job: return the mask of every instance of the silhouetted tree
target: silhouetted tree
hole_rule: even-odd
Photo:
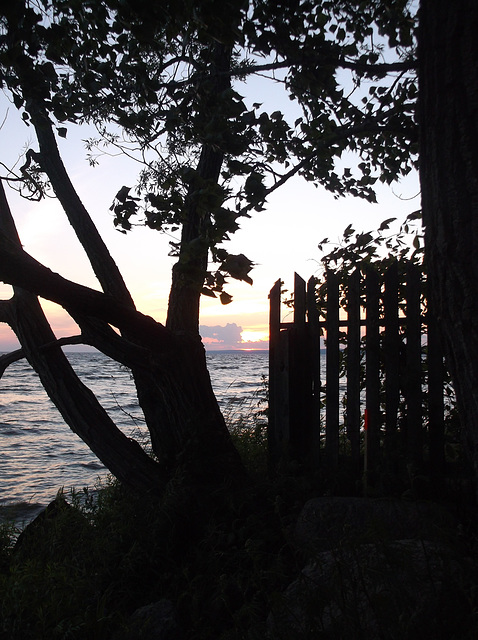
[[[239,226],[240,218],[262,209],[268,195],[296,174],[322,185],[337,195],[352,194],[374,201],[373,185],[377,180],[389,183],[412,168],[416,151],[415,102],[414,21],[405,1],[358,3],[352,0],[330,1],[211,0],[150,2],[107,0],[84,3],[67,0],[26,0],[6,4],[0,11],[0,81],[24,119],[35,131],[38,147],[28,150],[21,172],[4,174],[4,182],[18,180],[24,193],[36,199],[53,189],[90,261],[102,291],[87,289],[52,272],[23,252],[3,190],[1,195],[0,278],[14,287],[14,297],[0,304],[0,320],[9,323],[19,338],[23,352],[66,421],[116,476],[135,489],[157,491],[178,471],[191,480],[214,483],[242,480],[244,473],[212,391],[198,330],[200,297],[203,293],[231,301],[224,287],[228,276],[251,283],[251,259],[228,253],[226,240]],[[113,204],[116,225],[124,231],[141,222],[156,230],[179,230],[166,327],[137,311],[123,279],[72,184],[59,155],[55,134],[65,137],[68,123],[95,123],[100,139],[89,141],[89,148],[104,144],[136,150],[145,164],[136,188],[120,187]],[[62,305],[81,328],[80,340],[131,368],[157,460],[150,459],[137,443],[124,436],[73,372],[39,305],[37,295]],[[297,113],[289,123],[280,106],[270,113],[258,103],[248,105],[238,89],[252,76],[282,84]],[[347,151],[359,158],[344,168],[339,161]]]

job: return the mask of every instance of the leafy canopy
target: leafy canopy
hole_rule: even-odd
[[[207,247],[212,262],[205,276],[207,294],[221,293],[227,275],[250,282],[251,261],[243,255],[231,256],[224,244],[239,227],[240,218],[263,209],[268,195],[296,174],[323,186],[338,196],[352,194],[374,202],[374,184],[378,181],[389,183],[410,171],[415,162],[417,137],[414,117],[416,90],[414,54],[416,25],[412,4],[404,0],[321,0],[200,0],[149,2],[145,0],[25,0],[7,4],[0,11],[0,82],[27,123],[38,124],[38,115],[46,116],[56,127],[59,136],[66,136],[68,123],[94,123],[99,135],[87,141],[92,164],[102,152],[116,147],[140,160],[142,168],[136,185],[122,186],[112,204],[117,227],[126,233],[135,223],[176,234],[189,219],[192,201],[201,222],[195,242]],[[203,149],[213,150],[220,162],[219,179],[204,177],[198,169]],[[36,162],[27,162],[21,178],[29,181],[30,193],[38,196],[43,188]],[[269,108],[268,91],[282,86],[284,99]],[[185,237],[173,243],[173,252],[187,251]]]

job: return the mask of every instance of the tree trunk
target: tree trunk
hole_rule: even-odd
[[[185,331],[199,335],[199,326],[200,298],[207,270],[209,251],[207,232],[210,221],[210,211],[202,210],[199,192],[207,182],[217,183],[223,160],[223,154],[204,144],[197,168],[197,177],[190,189],[186,203],[185,221],[182,228],[179,259],[173,268],[166,326],[175,331]]]
[[[211,211],[201,202],[202,198],[201,193],[210,185],[217,185],[224,158],[224,154],[220,148],[203,143],[196,171],[196,177],[191,183],[184,207],[184,221],[182,229],[179,258],[173,269],[166,327],[174,331],[186,331],[199,336],[199,316],[200,298],[207,271],[209,252],[209,242],[208,233],[211,222]],[[211,69],[210,87],[207,100],[211,113],[216,115],[217,110],[216,103],[221,97],[221,93],[230,88],[231,84],[230,77],[226,72],[230,69],[232,50],[219,43],[214,47],[213,56],[214,62]]]
[[[474,0],[422,0],[420,10],[419,61],[420,174],[426,243],[426,260],[430,282],[430,290],[447,349],[448,363],[455,387],[459,411],[469,452],[478,476],[478,173],[478,31],[478,3]]]

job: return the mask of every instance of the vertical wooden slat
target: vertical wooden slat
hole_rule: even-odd
[[[368,471],[372,472],[371,479],[378,462],[380,445],[380,352],[379,317],[380,284],[378,274],[373,268],[368,268],[366,275],[366,407],[368,414]]]
[[[308,351],[309,355],[310,365],[311,397],[311,427],[312,431],[311,436],[311,463],[312,467],[317,467],[320,460],[321,428],[320,421],[320,394],[321,390],[320,371],[320,336],[319,313],[316,302],[315,288],[317,283],[316,278],[311,277],[307,284]]]
[[[395,260],[387,270],[384,280],[384,331],[383,354],[385,378],[385,449],[389,465],[391,459],[398,460],[398,449],[397,426],[400,397],[400,345],[399,322],[398,275],[398,264]]]
[[[305,331],[306,314],[306,283],[296,272],[294,275],[294,325],[304,331]]]
[[[275,420],[275,438],[276,446],[275,457],[271,462],[271,470],[280,462],[284,462],[289,459],[290,441],[290,423],[291,419],[290,398],[290,365],[291,333],[290,329],[280,331],[277,351],[276,382],[275,386],[276,390],[276,396],[275,403],[276,407]]]
[[[280,414],[280,410],[278,405],[280,396],[278,387],[279,383],[280,370],[279,365],[279,353],[281,302],[281,279],[276,281],[269,294],[269,304],[270,308],[269,315],[269,401],[268,424],[268,446],[269,462],[272,468],[277,464],[279,455],[280,446],[277,419]]]
[[[360,378],[361,371],[360,358],[360,269],[356,269],[348,278],[347,307],[347,422],[347,435],[351,444],[351,453],[354,467],[358,470],[360,463]]]
[[[406,355],[405,394],[407,406],[407,445],[409,460],[414,463],[420,464],[423,452],[421,392],[421,327],[420,304],[420,286],[421,274],[419,269],[411,263],[407,266],[407,279],[406,290],[407,304],[406,308],[407,314],[406,334],[407,338]]]
[[[294,326],[290,333],[290,352],[289,356],[290,368],[290,434],[291,456],[302,464],[308,465],[310,456],[311,436],[312,431],[310,421],[311,391],[310,370],[306,339],[306,282],[296,273],[294,279]]]
[[[428,380],[428,413],[429,435],[430,467],[431,475],[435,478],[442,478],[445,472],[444,429],[444,368],[443,353],[439,331],[432,301],[428,295],[427,304],[427,358]]]
[[[327,283],[326,324],[326,435],[325,452],[328,464],[334,467],[338,465],[339,447],[339,298],[338,275],[327,269],[326,279]]]

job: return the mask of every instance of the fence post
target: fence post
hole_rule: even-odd
[[[347,435],[351,444],[352,465],[358,473],[360,469],[360,425],[361,421],[360,408],[360,341],[361,337],[360,324],[360,286],[361,272],[357,267],[354,272],[348,276],[347,307],[347,420]]]
[[[399,317],[398,276],[398,262],[394,261],[385,273],[384,282],[384,333],[383,350],[385,381],[385,451],[389,465],[393,459],[394,468],[398,462],[398,449],[397,426],[400,396],[400,350]]]
[[[270,329],[269,344],[269,404],[268,427],[268,445],[269,463],[272,469],[276,467],[283,452],[285,442],[288,441],[288,413],[286,409],[288,404],[288,397],[283,396],[289,384],[284,384],[285,363],[280,330],[281,306],[281,282],[279,278],[272,288],[269,295],[270,307],[269,325]]]
[[[332,467],[338,466],[339,448],[339,282],[338,275],[327,269],[326,276],[327,297],[326,306],[326,426],[325,453],[328,464]]]
[[[306,310],[306,283],[298,274],[294,274],[294,323],[293,328],[289,330],[290,334],[290,369],[289,373],[290,401],[290,447],[292,457],[308,467],[310,463],[312,429],[311,424],[311,399],[312,389],[310,360],[307,345]]]
[[[311,437],[311,454],[310,463],[313,468],[317,468],[320,458],[321,433],[320,414],[320,395],[321,391],[320,368],[320,336],[319,313],[316,301],[315,288],[317,283],[316,278],[311,277],[307,284],[308,352],[310,363],[311,403],[310,411]]]
[[[380,451],[380,350],[379,317],[380,286],[378,274],[373,268],[368,268],[366,274],[366,407],[368,415],[368,468],[366,474],[370,471],[370,476],[373,483],[374,471],[377,465]]]
[[[407,423],[406,427],[408,456],[411,462],[420,465],[423,458],[422,413],[421,400],[421,327],[420,300],[420,286],[421,274],[419,269],[410,262],[407,268],[406,296],[407,300],[407,328],[405,390],[405,394],[407,406]]]

